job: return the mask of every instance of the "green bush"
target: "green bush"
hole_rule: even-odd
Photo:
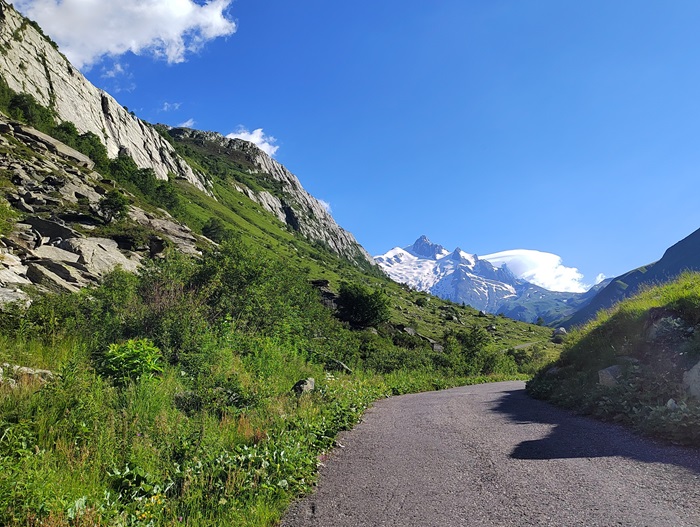
[[[97,358],[97,369],[103,375],[111,378],[118,384],[124,384],[131,380],[136,380],[142,377],[150,377],[163,372],[161,351],[148,339],[132,339],[125,342],[111,344],[106,351]]]
[[[129,200],[118,190],[110,190],[99,202],[98,207],[106,222],[109,223],[114,219],[118,219],[124,216],[128,209]]]
[[[378,325],[389,320],[390,314],[389,305],[389,301],[386,295],[380,290],[373,290],[356,283],[343,283],[340,288],[338,302],[338,315],[340,319],[345,321],[356,327],[368,327]]]

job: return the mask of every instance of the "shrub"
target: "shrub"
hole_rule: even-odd
[[[161,351],[148,339],[132,339],[125,342],[111,344],[98,360],[98,370],[102,375],[110,377],[118,384],[124,384],[131,380],[135,380],[144,376],[151,377],[163,371],[161,363]]]
[[[349,322],[352,326],[363,327],[375,326],[389,320],[390,314],[388,297],[381,291],[377,289],[373,291],[359,284],[353,284],[343,283],[340,289],[338,301],[339,310],[338,313],[340,319]]]
[[[128,200],[119,190],[110,190],[98,204],[98,208],[105,218],[105,221],[108,223],[115,219],[121,218],[126,212],[128,208]]]

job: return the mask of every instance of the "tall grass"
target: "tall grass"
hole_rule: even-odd
[[[528,384],[528,390],[533,396],[549,400],[563,406],[604,418],[624,422],[644,433],[682,443],[700,445],[700,402],[689,395],[682,384],[683,373],[700,361],[700,273],[686,273],[670,283],[646,288],[637,295],[620,303],[611,309],[599,313],[596,319],[567,336],[564,349],[558,361],[543,368]],[[616,364],[622,371],[617,386],[607,387],[598,384],[598,371]],[[668,327],[666,333],[652,332],[651,328],[665,320]]]

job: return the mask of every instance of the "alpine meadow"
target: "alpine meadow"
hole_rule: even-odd
[[[94,57],[83,54],[75,67],[57,43],[5,0],[0,0],[0,525],[11,527],[164,526],[277,526],[292,503],[314,492],[321,468],[338,445],[338,433],[352,430],[375,402],[389,397],[499,381],[526,381],[528,395],[596,419],[617,423],[640,435],[693,448],[700,446],[700,237],[697,232],[670,248],[660,261],[582,289],[551,290],[532,279],[532,268],[515,275],[501,252],[483,256],[443,248],[422,236],[412,245],[375,257],[333,218],[330,205],[313,196],[254,133],[225,134],[195,129],[192,121],[173,126],[142,119],[84,76]],[[202,52],[208,38],[229,37],[235,24],[215,20],[203,29],[182,29],[193,41],[159,43],[158,57],[174,67],[185,59],[176,53]],[[202,17],[231,2],[192,2]],[[347,150],[357,171],[369,170],[361,152]],[[514,251],[532,258],[557,257],[547,252]],[[241,71],[241,82],[264,82]],[[106,82],[115,76],[114,70],[101,73]]]

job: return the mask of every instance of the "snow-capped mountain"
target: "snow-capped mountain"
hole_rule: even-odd
[[[403,248],[397,247],[384,254],[375,257],[375,262],[395,281],[406,284],[417,290],[428,292],[442,298],[469,305],[477,309],[493,313],[501,313],[519,320],[534,322],[540,317],[547,323],[555,322],[571,314],[587,302],[594,295],[590,293],[562,292],[551,291],[516,276],[504,262],[498,268],[488,260],[466,252],[458,248],[451,252],[442,246],[431,242],[426,236],[422,236],[410,246]]]

